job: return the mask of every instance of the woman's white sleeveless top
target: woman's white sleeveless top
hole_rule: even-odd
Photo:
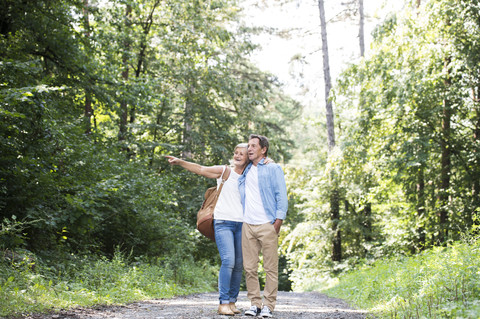
[[[216,205],[214,212],[214,219],[221,220],[227,220],[232,221],[243,222],[243,207],[241,202],[240,195],[238,187],[238,179],[240,175],[235,172],[232,168],[228,180],[224,184]],[[221,183],[222,179],[220,177],[217,181],[217,189]]]

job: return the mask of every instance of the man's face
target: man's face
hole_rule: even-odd
[[[259,143],[260,142],[258,138],[254,138],[249,140],[248,145],[248,154],[249,160],[253,162],[255,165],[263,158],[266,151],[266,147],[262,149]]]

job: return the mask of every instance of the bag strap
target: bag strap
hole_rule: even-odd
[[[218,189],[217,193],[217,197],[218,197],[220,193],[222,188],[223,188],[223,184],[228,180],[230,173],[231,169],[226,164],[224,169],[220,178],[222,178],[222,180]]]
[[[231,170],[231,168],[229,166],[225,165],[225,169],[222,173],[222,176],[219,178],[222,178],[222,183],[224,183],[228,180]]]
[[[220,194],[224,184],[228,179],[230,174],[231,169],[226,164],[221,176],[222,180],[220,185],[215,195],[214,204],[215,207],[218,200]],[[212,215],[213,217],[213,213],[212,211]],[[226,175],[226,177],[223,176]]]

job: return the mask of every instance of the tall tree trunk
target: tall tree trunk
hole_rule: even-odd
[[[138,55],[137,64],[135,71],[135,78],[139,78],[142,73],[145,73],[145,64],[146,50],[148,46],[147,40],[153,23],[153,16],[157,7],[160,3],[160,0],[156,0],[153,5],[151,10],[144,24],[142,25],[143,31],[142,37],[140,45],[140,50]],[[136,118],[136,107],[134,103],[130,109],[130,116],[129,123],[134,123]]]
[[[122,74],[122,80],[126,86],[129,78],[129,69],[128,60],[130,45],[130,40],[128,34],[130,32],[132,7],[128,4],[126,8],[125,19],[125,31],[124,50],[122,56],[123,69]],[[128,104],[125,96],[120,103],[120,119],[119,132],[118,139],[123,142],[126,138],[127,133],[128,111]]]
[[[366,202],[364,205],[363,214],[363,229],[362,233],[364,234],[364,239],[366,243],[372,241],[372,206],[370,202]],[[360,56],[364,58],[365,52],[365,40],[364,23],[365,25],[364,18],[364,0],[358,0],[359,14],[359,38]],[[365,97],[362,91],[360,94],[360,107],[363,108],[365,103]]]
[[[328,142],[329,151],[332,151],[335,146],[334,120],[332,103],[329,95],[331,88],[331,80],[329,60],[328,46],[325,13],[324,4],[324,0],[318,0],[318,4],[320,15],[321,27],[322,49],[323,65],[325,88],[326,115],[327,124]]]
[[[91,120],[93,113],[92,101],[90,93],[86,92],[85,95],[84,117],[85,119],[85,134],[90,134],[91,132]]]
[[[364,238],[366,242],[370,242],[373,240],[372,235],[372,206],[370,202],[366,202],[363,211],[363,228]]]
[[[441,139],[441,169],[439,197],[440,211],[440,235],[439,239],[443,244],[448,238],[448,216],[449,194],[451,167],[451,127],[452,107],[452,103],[448,94],[448,92],[451,86],[451,78],[449,77],[450,59],[448,56],[445,61],[445,67],[447,71],[447,77],[444,82],[447,96],[444,99],[442,113],[442,125],[441,130],[442,134]]]
[[[152,7],[152,8],[145,22],[142,26],[143,30],[142,41],[141,39],[140,50],[138,57],[135,73],[136,78],[139,78],[140,74],[145,72],[145,58],[147,46],[147,39],[154,21],[153,17],[156,9],[160,4],[160,0],[156,0]]]
[[[416,208],[417,214],[417,220],[421,222],[422,225],[417,228],[418,242],[419,249],[422,250],[424,249],[426,240],[424,226],[423,228],[423,222],[425,218],[426,207],[425,192],[425,188],[424,169],[423,165],[418,168],[417,175],[417,184],[416,188],[417,196],[416,200],[417,204]]]
[[[90,134],[92,130],[91,129],[91,120],[93,112],[92,102],[91,95],[90,93],[86,92],[85,95],[84,115],[85,127],[85,134]]]
[[[153,142],[156,142],[157,140],[158,132],[158,128],[163,118],[163,113],[166,107],[166,103],[167,105],[166,99],[162,99],[161,106],[161,107],[156,117],[156,123],[153,134]],[[155,148],[155,145],[152,149],[151,155],[150,157],[149,166],[151,167],[153,164],[155,153],[156,146]]]
[[[329,95],[331,88],[331,81],[329,60],[327,36],[325,12],[323,0],[318,0],[319,13],[321,25],[322,49],[325,90],[326,116],[328,139],[328,149],[330,154],[335,147],[334,119],[332,103]],[[332,241],[333,245],[332,250],[332,261],[340,261],[342,257],[341,240],[341,233],[338,227],[340,219],[340,203],[338,185],[336,181],[337,177],[335,173],[332,170],[331,174],[333,182],[330,197],[330,214],[332,225],[332,229],[333,237]]]
[[[192,152],[192,134],[193,112],[194,105],[193,98],[195,90],[192,83],[190,87],[187,93],[184,105],[184,126],[183,141],[184,149],[182,153],[182,157],[187,159],[191,159],[193,157]]]
[[[472,174],[472,204],[470,208],[470,213],[468,217],[467,215],[469,225],[473,225],[473,218],[476,211],[477,216],[478,218],[478,212],[480,208],[480,155],[477,149],[475,152],[475,165],[473,165],[474,168]],[[480,84],[477,87],[473,89],[473,97],[475,105],[476,113],[475,111],[476,120],[473,137],[474,139],[474,144],[480,145]],[[476,222],[477,224],[480,222],[477,217]]]
[[[86,89],[85,91],[85,95],[84,114],[85,130],[85,134],[90,134],[91,132],[91,119],[93,112],[91,95]],[[90,33],[89,28],[90,30],[89,17],[89,0],[84,0],[83,12],[84,18],[84,22],[85,34],[86,42],[88,43],[90,37]]]
[[[332,261],[341,261],[342,259],[341,235],[341,231],[338,226],[340,220],[340,216],[339,212],[340,208],[340,197],[338,187],[334,187],[331,191],[330,197],[330,201],[331,217],[333,238],[332,243],[333,244],[332,251]]]
[[[358,0],[359,8],[359,39],[360,53],[361,57],[363,57],[365,52],[365,46],[364,27],[364,5],[363,0]]]

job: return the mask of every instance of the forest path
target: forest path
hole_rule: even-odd
[[[250,304],[246,296],[246,292],[241,292],[236,306],[242,310],[242,314],[233,317],[220,315],[216,313],[218,305],[218,293],[207,293],[184,296],[168,299],[151,300],[133,303],[125,306],[104,306],[91,309],[75,309],[48,315],[37,315],[24,317],[34,319],[61,319],[65,318],[72,319],[103,319],[107,318],[116,319],[169,319],[173,318],[180,319],[212,319],[239,318],[246,319],[251,317],[243,315],[243,311],[249,308]],[[353,319],[366,319],[366,313],[352,308],[343,300],[332,298],[320,293],[312,292],[299,293],[291,292],[279,292],[274,317],[278,319],[314,319],[318,318]]]

